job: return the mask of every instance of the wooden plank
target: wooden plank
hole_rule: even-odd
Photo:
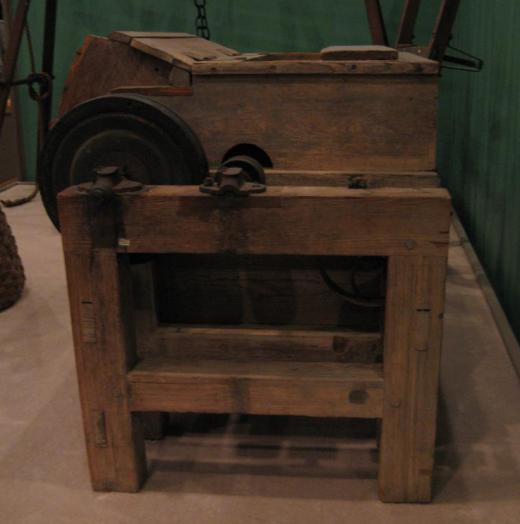
[[[385,24],[380,3],[380,0],[365,0],[365,5],[373,44],[388,46],[388,38]]]
[[[383,379],[380,365],[355,365],[331,363],[269,362],[234,362],[214,360],[187,361],[166,359],[146,359],[128,374],[132,411],[157,411],[268,414],[314,416],[350,416],[362,418],[374,418],[382,415]]]
[[[384,351],[385,397],[381,443],[379,483],[381,499],[386,502],[430,502],[434,459],[438,389],[446,265],[446,256],[428,257],[390,257],[389,262]]]
[[[369,173],[357,171],[312,171],[265,169],[266,177],[268,186],[308,186],[348,187],[372,189],[385,187],[402,188],[433,188],[440,187],[440,179],[437,173],[433,171],[421,172],[404,172],[386,173],[382,172],[374,173]]]
[[[190,66],[194,75],[278,75],[282,74],[287,75],[362,75],[439,75],[439,63],[423,58],[419,61],[411,60],[408,53],[398,53],[398,59],[382,60],[278,60],[268,61],[264,59],[260,60],[227,60],[221,61],[217,59],[208,60],[191,63]]]
[[[139,489],[146,475],[146,462],[140,420],[129,412],[128,395],[125,374],[135,361],[135,344],[131,331],[131,299],[127,294],[130,289],[127,259],[107,250],[100,250],[88,256],[76,254],[67,249],[67,238],[65,238],[65,257],[77,368],[84,427],[92,486],[94,490],[134,492]]]
[[[338,75],[324,77],[311,75],[274,77],[233,77],[213,75],[193,77],[194,97],[165,97],[161,101],[179,114],[190,126],[201,140],[211,166],[218,166],[229,151],[239,144],[254,144],[267,153],[276,169],[307,170],[408,172],[436,170],[437,78],[405,76],[400,77],[352,76],[346,81]],[[233,125],[229,125],[226,115],[233,115]]]
[[[322,60],[356,61],[375,60],[396,60],[398,57],[398,53],[396,49],[383,45],[371,45],[369,46],[359,45],[353,46],[330,46],[321,50],[321,56]]]
[[[111,93],[135,93],[153,97],[158,96],[193,96],[193,88],[186,86],[164,86],[160,85],[158,86],[152,85],[150,86],[120,86],[111,90]]]
[[[127,196],[119,218],[120,232],[124,232],[124,238],[119,241],[119,252],[150,253],[225,253],[246,254],[352,256],[380,256],[443,253],[447,244],[450,221],[450,197],[445,189],[391,189],[358,190],[323,187],[272,187],[264,194],[250,196],[227,208],[218,205],[216,197],[201,194],[196,186],[152,186],[145,192]],[[80,222],[73,222],[75,213],[67,208],[79,206],[87,198],[72,187],[59,194],[64,216],[73,216],[64,229],[64,234],[72,236],[69,248],[80,250],[89,249],[89,242],[76,234],[86,227]],[[348,224],[348,228],[338,229],[338,224]],[[177,227],[180,219],[184,227]]]
[[[182,64],[189,68],[197,61],[210,60],[236,56],[240,54],[236,51],[228,48],[216,43],[198,37],[194,38],[157,38],[153,37],[145,38],[133,38],[130,43],[131,47],[136,49],[172,64]]]
[[[116,31],[111,33],[108,37],[111,40],[117,41],[122,43],[129,44],[133,38],[152,38],[156,39],[165,38],[171,39],[172,38],[197,38],[197,36],[192,34],[187,33],[175,32],[149,32],[127,31]]]
[[[398,48],[402,46],[407,47],[413,45],[415,27],[417,18],[419,11],[421,0],[406,0],[403,9],[400,22],[396,44]]]
[[[99,37],[88,36],[81,48],[77,51],[76,56],[67,76],[59,110],[60,116],[68,111],[78,104],[93,97],[105,95],[117,87],[126,86],[161,85],[170,86],[169,78],[171,66],[163,61],[137,52],[125,44]]]
[[[429,46],[427,54],[428,58],[442,62],[443,59],[452,37],[452,32],[460,5],[460,0],[443,0],[440,9],[433,33],[432,39]]]
[[[147,358],[154,355],[179,359],[215,360],[268,361],[328,362],[374,363],[380,355],[382,349],[380,333],[368,333],[328,329],[314,330],[282,326],[245,327],[241,326],[160,326],[148,339],[145,348],[141,350],[141,355]]]

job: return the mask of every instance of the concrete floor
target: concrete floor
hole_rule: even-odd
[[[92,493],[89,485],[76,384],[60,239],[44,215],[39,200],[19,208],[5,210],[16,236],[28,279],[23,299],[13,308],[0,314],[0,523],[86,523],[90,524],[145,523],[345,523],[520,523],[520,386],[483,296],[461,247],[454,245],[451,251],[442,378],[442,392],[434,503],[430,505],[384,505],[377,500],[376,466],[373,441],[364,439],[364,428],[337,421],[270,419],[259,417],[202,420],[187,416],[175,422],[183,428],[164,441],[147,444],[152,474],[142,493],[136,495]]]

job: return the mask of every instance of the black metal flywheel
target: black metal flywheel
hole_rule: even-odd
[[[97,166],[112,165],[123,167],[127,177],[145,184],[164,185],[196,185],[201,183],[208,174],[208,165],[206,155],[195,133],[173,110],[156,101],[145,96],[134,94],[117,94],[95,98],[78,105],[60,119],[49,133],[41,156],[38,183],[46,211],[55,226],[59,227],[56,195],[68,186],[90,181],[93,177],[93,171]]]

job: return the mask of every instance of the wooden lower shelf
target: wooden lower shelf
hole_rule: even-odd
[[[335,362],[239,361],[205,360],[190,360],[166,358],[147,358],[137,365],[127,376],[130,390],[130,410],[136,411],[200,412],[266,414],[332,417],[382,418],[383,400],[383,373],[381,364],[351,364]]]

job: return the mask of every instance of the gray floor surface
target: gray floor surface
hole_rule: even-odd
[[[195,420],[181,421],[185,429],[162,441],[148,444],[151,475],[143,491],[137,495],[93,493],[90,488],[81,426],[60,237],[45,217],[40,201],[6,211],[17,240],[27,273],[27,286],[21,302],[0,316],[0,523],[65,523],[112,524],[125,523],[337,523],[487,523],[520,523],[520,386],[484,298],[461,247],[455,242],[451,249],[442,371],[441,405],[434,501],[431,505],[384,505],[377,500],[377,466],[373,440],[358,438],[361,431],[343,427],[341,421],[269,419],[252,417],[204,421],[205,432]]]

